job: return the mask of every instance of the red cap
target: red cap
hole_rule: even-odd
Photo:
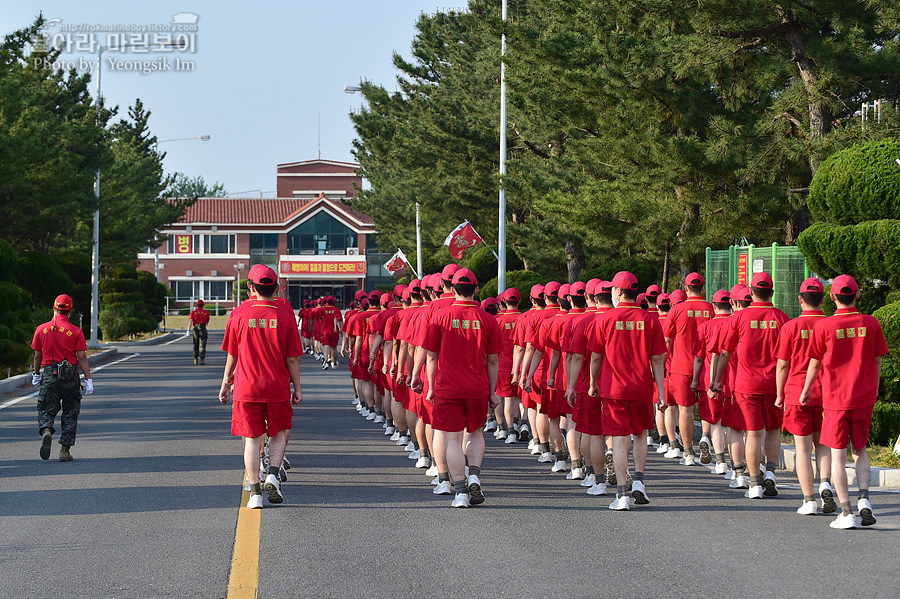
[[[431,289],[435,292],[439,294],[443,292],[442,281],[442,273],[436,273],[432,275],[430,283]]]
[[[597,285],[595,289],[595,295],[604,294],[611,294],[614,284],[610,281],[600,281]]]
[[[712,300],[712,303],[724,303],[729,302],[730,298],[729,292],[725,290],[719,290],[714,293]]]
[[[453,284],[468,283],[477,285],[477,279],[475,275],[471,270],[464,268],[459,268],[453,276],[452,281]]]
[[[660,293],[657,297],[657,306],[671,306],[671,300],[669,294],[664,293]]]
[[[661,293],[661,288],[657,285],[654,284],[649,286],[645,292],[648,298],[654,298]]]
[[[410,291],[408,287],[402,290],[401,295],[401,299],[405,300],[409,300],[410,298]]]
[[[596,278],[592,278],[586,283],[585,290],[586,295],[595,295],[597,286],[602,282],[601,280]]]
[[[684,281],[685,285],[695,286],[696,285],[704,285],[704,278],[698,273],[694,272],[689,274],[688,274]]]
[[[558,293],[559,297],[563,298],[567,297],[570,293],[571,285],[567,283],[561,285]]]
[[[534,299],[538,299],[542,298],[545,294],[545,290],[544,286],[540,284],[537,284],[532,286],[530,293],[530,297]]]
[[[811,277],[802,282],[800,288],[800,293],[809,292],[813,292],[824,293],[824,286],[820,280],[814,277]]]
[[[751,281],[750,287],[754,287],[762,289],[773,289],[773,281],[771,275],[765,272],[760,272],[754,274]]]
[[[397,296],[401,296],[402,292],[407,288],[407,286],[403,284],[397,284],[393,289],[393,295]]]
[[[504,298],[506,301],[510,301],[514,303],[521,301],[521,294],[517,288],[508,288],[504,293]]]
[[[273,269],[267,266],[261,264],[257,264],[255,273],[251,268],[250,280],[252,283],[262,285],[271,285],[277,283],[277,275]]]
[[[636,300],[635,300],[637,304],[641,304],[643,302],[647,301],[647,294],[645,293],[639,293],[636,298]]]
[[[370,303],[375,302],[380,302],[381,294],[378,290],[373,290],[368,293],[368,297],[370,301]]]
[[[832,293],[839,295],[855,295],[858,291],[858,287],[857,283],[853,277],[849,275],[840,275],[833,280],[831,289]]]
[[[408,284],[408,289],[410,293],[420,293],[422,289],[422,279],[414,279]]]
[[[361,310],[367,310],[369,307],[369,302],[367,297],[365,298],[364,298],[359,302],[359,306]]]
[[[495,298],[493,297],[489,297],[487,298],[481,302],[481,308],[485,309],[486,308],[490,306],[497,306],[499,301]]]
[[[442,269],[441,274],[441,279],[443,280],[452,281],[453,276],[460,268],[460,266],[454,263],[449,263]]]
[[[363,290],[359,290],[355,293],[354,297],[356,301],[360,301],[368,296],[367,292]]]
[[[256,272],[261,268],[265,266],[264,264],[256,264],[251,267],[248,273],[248,280],[253,280],[253,277]]]
[[[736,284],[729,290],[729,295],[732,300],[739,300],[743,294],[743,290],[747,288],[745,284]]]
[[[201,307],[205,305],[204,301],[202,299],[198,299],[197,302],[197,306],[200,307]]]
[[[69,295],[65,294],[61,294],[55,298],[53,308],[58,310],[65,311],[70,311],[73,307],[73,300]]]
[[[672,292],[669,296],[671,303],[674,305],[681,303],[687,299],[687,295],[685,291],[681,289],[677,289]]]
[[[544,285],[544,291],[545,297],[558,296],[561,285],[558,281],[550,281]]]
[[[569,295],[584,297],[586,293],[586,283],[578,281],[570,285]]]
[[[380,303],[384,306],[386,306],[392,299],[392,295],[387,293],[385,293],[380,295]]]
[[[752,302],[753,301],[751,289],[750,287],[744,287],[739,291],[739,296],[735,299],[743,301],[748,301]]]
[[[621,289],[628,290],[638,290],[638,281],[634,274],[627,271],[619,271],[612,280],[612,285]]]

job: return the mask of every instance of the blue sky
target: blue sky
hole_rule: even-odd
[[[6,3],[0,17],[0,35],[29,25],[40,11],[48,19],[61,19],[47,29],[49,35],[81,45],[60,58],[81,65],[96,61],[96,51],[89,47],[129,39],[139,45],[168,39],[166,35],[180,35],[193,47],[181,52],[151,50],[142,55],[107,52],[103,55],[102,92],[108,104],[119,105],[121,115],[139,97],[152,112],[150,126],[159,139],[210,135],[210,141],[193,140],[164,143],[166,171],[203,176],[208,182],[221,181],[229,192],[258,197],[260,191],[275,193],[275,164],[317,157],[317,121],[320,114],[322,158],[351,161],[351,142],[355,135],[347,113],[360,107],[361,96],[343,93],[344,86],[356,84],[363,78],[395,89],[395,72],[390,61],[395,50],[408,58],[418,15],[449,7],[429,0],[334,0],[329,2],[262,0],[256,2],[165,0],[138,2],[117,0],[88,2],[50,1]],[[135,71],[133,61],[166,62],[174,70],[176,57],[191,70],[154,72],[145,75]],[[155,34],[140,27],[191,21],[196,14],[196,31]],[[112,31],[85,31],[81,24],[111,26]],[[465,6],[464,0],[456,0],[450,7]]]

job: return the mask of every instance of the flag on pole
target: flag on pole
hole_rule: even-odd
[[[451,254],[456,260],[462,257],[464,250],[475,245],[483,241],[468,221],[464,221],[448,235],[445,240],[444,245],[448,246]]]
[[[384,264],[384,268],[390,272],[394,273],[406,267],[407,259],[403,252],[399,250]]]

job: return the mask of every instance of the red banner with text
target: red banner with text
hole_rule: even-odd
[[[315,275],[333,275],[364,276],[366,273],[366,262],[362,261],[282,261],[280,267],[281,275],[302,275],[306,274]]]

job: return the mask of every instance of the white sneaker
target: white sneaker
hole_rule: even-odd
[[[765,472],[762,484],[763,484],[764,490],[763,494],[767,497],[773,497],[778,495],[778,491],[776,485],[776,478],[774,472],[766,470]]]
[[[448,495],[452,494],[452,488],[451,484],[449,480],[448,480],[438,482],[438,483],[433,490],[433,494],[438,495]]]
[[[508,434],[504,442],[507,444],[513,444],[517,443],[517,435],[515,434]]]
[[[665,458],[679,458],[683,457],[683,453],[681,449],[676,446],[672,446],[664,455]]]
[[[419,450],[415,450],[415,449],[408,455],[408,459],[413,460],[417,460],[421,457],[421,451]]]
[[[497,425],[496,421],[488,421],[485,426],[484,428],[484,432],[489,432],[497,430]]]
[[[408,436],[404,435],[400,435],[398,439],[397,440],[397,446],[401,446],[405,448],[409,443],[410,441]]]
[[[410,452],[416,451],[415,443],[411,440],[406,444],[405,451]]]
[[[722,475],[726,474],[729,470],[726,462],[717,463],[712,472],[718,475]]]
[[[669,443],[662,443],[657,447],[656,452],[656,453],[660,454],[664,454],[670,450],[670,446]]]
[[[498,440],[505,440],[509,435],[508,431],[503,429],[499,429],[495,436]]]
[[[438,470],[436,465],[432,464],[425,473],[427,476],[431,476],[433,477],[438,475]]]
[[[691,466],[696,465],[697,461],[695,456],[690,454],[686,454],[680,461],[680,465]]]
[[[588,475],[581,481],[580,486],[585,487],[593,487],[596,483],[596,475],[592,473]]]
[[[801,506],[801,507],[797,509],[797,514],[802,515],[816,515],[818,510],[817,502],[813,501],[804,501]]]
[[[762,499],[764,496],[764,491],[762,485],[756,485],[751,487],[744,495],[745,498],[754,499]]]
[[[467,493],[457,493],[454,499],[451,504],[451,507],[458,508],[466,508],[470,507],[469,497]]]
[[[822,509],[823,513],[828,514],[834,513],[837,509],[837,505],[834,498],[835,496],[835,490],[828,482],[821,482],[818,490],[822,503]]]
[[[351,401],[351,405],[358,406],[359,404],[360,403],[358,398],[355,398]]]
[[[373,422],[377,424],[386,423],[385,417],[383,415],[377,414],[376,415]]]
[[[533,437],[532,439],[530,439],[528,443],[527,448],[529,451],[533,449],[535,445],[535,441]]]
[[[642,481],[634,480],[632,483],[632,497],[636,505],[645,505],[650,503],[649,499],[646,493],[644,485]]]
[[[587,494],[591,495],[600,496],[607,495],[608,493],[607,486],[605,482],[598,482],[587,490]]]
[[[478,505],[484,503],[485,499],[478,476],[473,474],[474,475],[467,475],[467,488],[469,499],[471,505]]]
[[[851,513],[846,515],[841,514],[832,521],[829,526],[835,529],[853,529],[857,528],[857,521],[856,516]]]
[[[629,498],[626,494],[620,497],[618,495],[615,500],[609,505],[609,510],[620,511],[626,511],[630,510],[630,503]]]
[[[266,492],[267,490],[269,502],[277,504],[283,502],[283,496],[280,490],[280,484],[276,476],[272,474],[266,476],[265,485]]]
[[[736,476],[736,472],[733,468],[729,468],[727,473],[724,475],[724,479],[727,480],[732,481],[734,480]]]
[[[394,426],[388,426],[385,430],[385,436],[392,436],[392,440],[396,440],[393,436],[397,432]]]
[[[378,417],[375,412],[369,411],[369,412],[366,417],[367,422],[368,421],[375,421]]]
[[[556,460],[550,471],[554,473],[563,472],[567,472],[568,470],[566,466],[566,460]]]
[[[862,498],[858,500],[858,510],[862,527],[863,526],[869,526],[874,525],[877,521],[874,516],[870,502],[867,498]]]
[[[399,431],[395,430],[394,430],[390,438],[390,440],[395,442],[399,440],[400,439],[400,435]]]
[[[585,478],[584,471],[582,468],[573,468],[567,476],[567,480],[582,480]]]
[[[729,488],[740,489],[749,489],[750,483],[750,477],[746,475],[741,475],[734,477],[736,478],[729,483]]]
[[[552,452],[544,452],[539,455],[537,462],[542,463],[549,463],[555,461],[554,456]]]
[[[537,442],[532,448],[530,452],[531,455],[536,455],[540,456],[542,454],[542,450],[539,444]]]
[[[259,509],[263,508],[263,503],[261,495],[251,495],[246,506],[247,508],[252,509]]]
[[[648,447],[651,447],[655,445],[652,436],[648,435],[647,436],[646,438]]]
[[[416,462],[415,467],[419,469],[426,469],[430,467],[431,463],[429,458],[425,456],[420,456]]]
[[[700,453],[699,459],[701,464],[707,464],[711,463],[712,459],[711,453],[713,452],[711,443],[708,437],[703,436],[699,442],[698,446]]]

